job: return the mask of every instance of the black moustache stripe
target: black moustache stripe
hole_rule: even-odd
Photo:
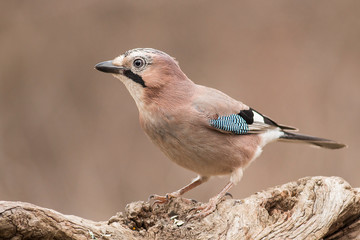
[[[134,73],[130,70],[124,70],[123,74],[127,77],[134,81],[135,82],[141,85],[145,88],[146,87],[145,83],[140,75]]]

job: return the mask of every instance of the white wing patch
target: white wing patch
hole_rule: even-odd
[[[255,111],[253,110],[254,117],[253,115],[254,124],[255,123],[257,122],[264,123],[264,117]]]
[[[249,110],[253,113],[252,120],[253,121],[250,125],[249,123],[249,133],[264,133],[268,131],[269,130],[273,130],[278,128],[278,126],[277,125],[269,124],[269,123],[265,121],[265,117],[259,113],[252,109]]]

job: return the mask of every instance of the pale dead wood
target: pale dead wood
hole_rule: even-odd
[[[337,177],[309,177],[258,193],[242,200],[227,199],[219,205],[217,211],[200,221],[192,219],[186,222],[186,217],[190,215],[193,208],[201,203],[188,204],[179,199],[174,199],[168,204],[151,207],[149,203],[143,202],[136,202],[128,204],[124,213],[119,213],[106,222],[95,222],[74,216],[64,215],[53,210],[39,207],[28,203],[0,201],[0,239],[116,239],[274,239],[360,239],[360,196],[358,189],[354,189],[342,179]]]

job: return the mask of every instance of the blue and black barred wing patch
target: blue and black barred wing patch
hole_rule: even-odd
[[[233,133],[238,135],[247,134],[249,131],[249,126],[247,122],[240,115],[236,114],[231,114],[233,115],[225,116],[221,116],[216,119],[210,119],[209,121],[211,126],[220,130]]]
[[[267,117],[262,115],[256,111],[250,108],[249,110],[241,110],[238,114],[234,114],[226,116],[221,116],[216,119],[209,119],[210,126],[222,131],[241,135],[244,134],[248,134],[261,133],[266,131],[272,129],[278,128],[284,130],[296,130],[296,128],[291,127],[278,124]]]

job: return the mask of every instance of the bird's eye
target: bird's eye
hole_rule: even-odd
[[[133,66],[137,68],[140,68],[144,66],[145,65],[145,61],[143,59],[139,58],[135,59],[133,62]]]

